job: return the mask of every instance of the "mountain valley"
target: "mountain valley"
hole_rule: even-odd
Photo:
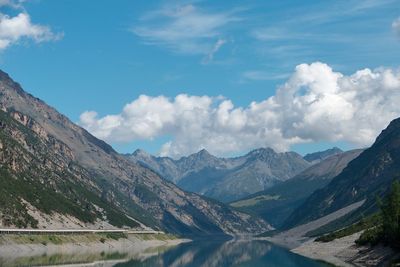
[[[198,234],[215,233],[224,234],[244,232],[257,233],[271,228],[268,224],[262,220],[232,209],[227,206],[191,193],[185,192],[147,168],[132,162],[120,155],[109,145],[93,136],[85,130],[75,124],[39,99],[28,94],[4,72],[0,72],[0,162],[1,174],[0,225],[11,227],[44,227],[48,228],[66,221],[63,226],[78,227],[87,227],[91,225],[102,227],[138,227],[140,222],[152,228],[180,234]]]

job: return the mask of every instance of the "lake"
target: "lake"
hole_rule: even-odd
[[[183,244],[170,248],[162,248],[153,249],[139,255],[131,255],[124,253],[110,253],[75,255],[64,255],[60,254],[52,255],[43,255],[36,257],[24,257],[8,259],[4,259],[0,258],[0,266],[9,267],[20,266],[72,265],[75,267],[82,266],[111,267],[126,267],[130,266],[139,267],[160,267],[201,266],[208,267],[243,266],[256,267],[260,266],[277,267],[328,267],[330,265],[312,260],[292,253],[285,249],[276,246],[266,241],[252,240],[245,240],[215,241],[201,240]]]

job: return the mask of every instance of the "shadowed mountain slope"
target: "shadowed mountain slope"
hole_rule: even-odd
[[[366,200],[363,206],[345,218],[337,227],[353,222],[362,217],[376,211],[376,196],[382,197],[389,189],[394,179],[399,179],[400,175],[400,118],[392,121],[388,127],[380,134],[373,145],[360,154],[360,156],[350,162],[346,168],[325,187],[316,191],[300,206],[294,211],[284,224],[285,228],[289,228],[318,218],[351,204],[365,199]]]

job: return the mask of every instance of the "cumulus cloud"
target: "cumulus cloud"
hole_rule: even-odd
[[[166,8],[155,11],[145,16],[139,25],[135,26],[132,30],[135,34],[144,39],[146,43],[166,47],[176,52],[188,54],[199,54],[213,56],[225,42],[221,37],[223,34],[223,29],[230,23],[238,20],[232,12],[209,13],[192,5],[186,5],[173,8]]]
[[[32,23],[30,16],[26,11],[23,11],[18,14],[14,16],[12,16],[0,12],[0,50],[3,50],[10,46],[10,45],[18,43],[21,39],[30,39],[38,43],[48,41],[61,39],[62,34],[54,34],[48,26]],[[12,8],[18,9],[22,9],[22,1],[0,0],[0,6],[8,6]]]
[[[271,147],[279,151],[286,151],[294,144],[323,141],[345,141],[358,146],[370,145],[379,133],[393,119],[400,115],[400,70],[380,68],[375,70],[365,69],[348,76],[334,71],[326,64],[315,62],[315,63],[298,65],[286,83],[279,87],[274,95],[260,102],[254,101],[246,107],[235,107],[231,100],[220,97],[179,95],[172,99],[162,96],[151,97],[143,95],[125,106],[120,114],[99,117],[96,112],[88,111],[81,115],[80,124],[98,137],[113,142],[129,142],[135,140],[149,140],[162,136],[172,136],[171,140],[162,146],[160,154],[176,157],[194,152],[204,148],[218,155],[241,151],[263,146]]]
[[[398,36],[399,38],[400,36],[400,17],[398,18],[394,21],[393,20],[392,27],[393,29]]]

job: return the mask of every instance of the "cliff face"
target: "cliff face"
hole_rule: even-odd
[[[149,169],[134,163],[120,155],[104,142],[98,139],[40,100],[28,94],[4,72],[0,72],[1,144],[0,142],[1,168],[1,182],[8,188],[2,203],[9,203],[7,207],[3,204],[0,219],[4,224],[12,225],[31,226],[39,225],[28,210],[35,210],[44,216],[55,213],[70,217],[77,223],[92,223],[100,221],[118,226],[124,225],[131,227],[137,224],[134,219],[138,220],[150,226],[172,232],[185,234],[259,232],[269,228],[268,224],[261,220],[233,210],[219,203],[207,200],[195,194],[184,192]]]

